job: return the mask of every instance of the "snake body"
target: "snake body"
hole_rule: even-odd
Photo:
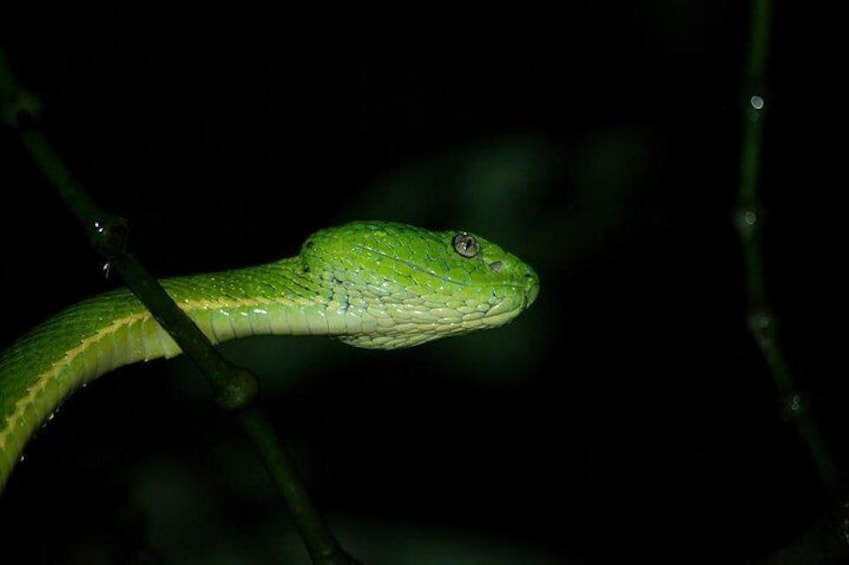
[[[164,288],[213,343],[250,335],[329,335],[357,347],[391,349],[416,345],[439,338],[504,325],[526,309],[538,295],[538,279],[533,269],[495,244],[465,232],[436,232],[392,222],[356,222],[316,232],[305,241],[299,255],[263,265],[218,273],[179,277],[161,281]],[[105,373],[127,364],[180,354],[180,349],[131,291],[120,289],[84,301],[54,316],[0,353],[0,493],[32,434],[74,390]]]

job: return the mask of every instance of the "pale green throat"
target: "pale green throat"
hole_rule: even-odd
[[[217,273],[162,280],[163,287],[214,343],[251,335],[328,335],[360,348],[390,349],[407,347],[444,337],[497,327],[511,321],[534,302],[540,288],[534,269],[498,246],[476,235],[455,231],[436,232],[391,222],[356,222],[317,232],[305,241],[299,255],[264,265]],[[80,386],[109,371],[131,363],[180,354],[178,346],[130,291],[121,289],[81,302],[48,320],[0,354],[0,493],[31,435],[62,401]]]

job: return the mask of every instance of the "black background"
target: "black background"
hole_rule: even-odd
[[[662,562],[743,563],[785,544],[808,525],[828,502],[803,445],[783,418],[774,383],[746,330],[745,269],[734,227],[743,107],[751,93],[742,88],[749,23],[746,1],[675,3],[657,0],[624,5],[603,2],[562,5],[560,14],[488,13],[469,20],[430,8],[403,14],[323,14],[319,19],[236,6],[214,13],[112,4],[108,9],[20,7],[1,16],[0,40],[19,81],[42,96],[45,130],[74,173],[101,205],[129,219],[132,248],[154,274],[168,276],[243,266],[294,254],[311,231],[347,220],[373,218],[479,231],[538,269],[543,289],[535,306],[507,328],[392,353],[357,351],[330,340],[266,338],[224,345],[225,353],[261,374],[265,406],[344,546],[368,563],[616,563],[633,558]],[[0,503],[2,563],[305,563],[290,523],[248,446],[210,401],[202,378],[184,358],[121,369],[73,396],[27,450]],[[821,132],[839,113],[839,93],[825,85],[827,46],[799,38],[805,14],[775,13],[766,100],[763,180],[768,285],[790,366],[834,446],[844,437],[845,371],[831,360],[840,333],[820,320],[834,310],[830,221],[840,183],[827,172],[837,149]],[[4,345],[68,304],[111,287],[83,233],[8,128],[0,130],[0,238],[3,254],[0,343]]]

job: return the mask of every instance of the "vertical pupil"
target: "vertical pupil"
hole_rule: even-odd
[[[463,256],[469,258],[476,256],[478,253],[478,244],[474,237],[468,234],[461,233],[455,236],[453,242],[455,250]]]

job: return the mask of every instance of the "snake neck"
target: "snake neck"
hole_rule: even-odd
[[[335,331],[324,322],[331,300],[331,292],[326,289],[326,282],[305,269],[297,256],[264,265],[220,273],[163,280],[163,286],[179,305],[213,343],[254,335],[331,335]],[[163,343],[161,355],[167,357],[179,353],[179,349],[161,328]]]
[[[124,288],[82,302],[55,316],[15,343],[0,355],[0,490],[29,437],[66,397],[79,387],[105,373],[124,365],[180,354],[180,348],[134,295]],[[324,322],[330,294],[322,290],[322,282],[304,271],[297,257],[259,266],[213,274],[166,279],[161,283],[178,305],[214,343],[245,336],[262,334],[317,335],[330,333],[331,328]]]
[[[329,333],[329,328],[321,323],[328,306],[327,293],[321,291],[321,283],[301,268],[299,260],[295,257],[264,265],[217,273],[173,278],[161,281],[164,288],[177,304],[213,343],[254,335],[320,335]],[[85,301],[65,311],[35,330],[33,334],[43,341],[45,336],[52,338],[54,355],[48,372],[75,374],[81,382],[86,382],[123,365],[178,355],[181,349],[138,299],[126,289],[120,289]]]

